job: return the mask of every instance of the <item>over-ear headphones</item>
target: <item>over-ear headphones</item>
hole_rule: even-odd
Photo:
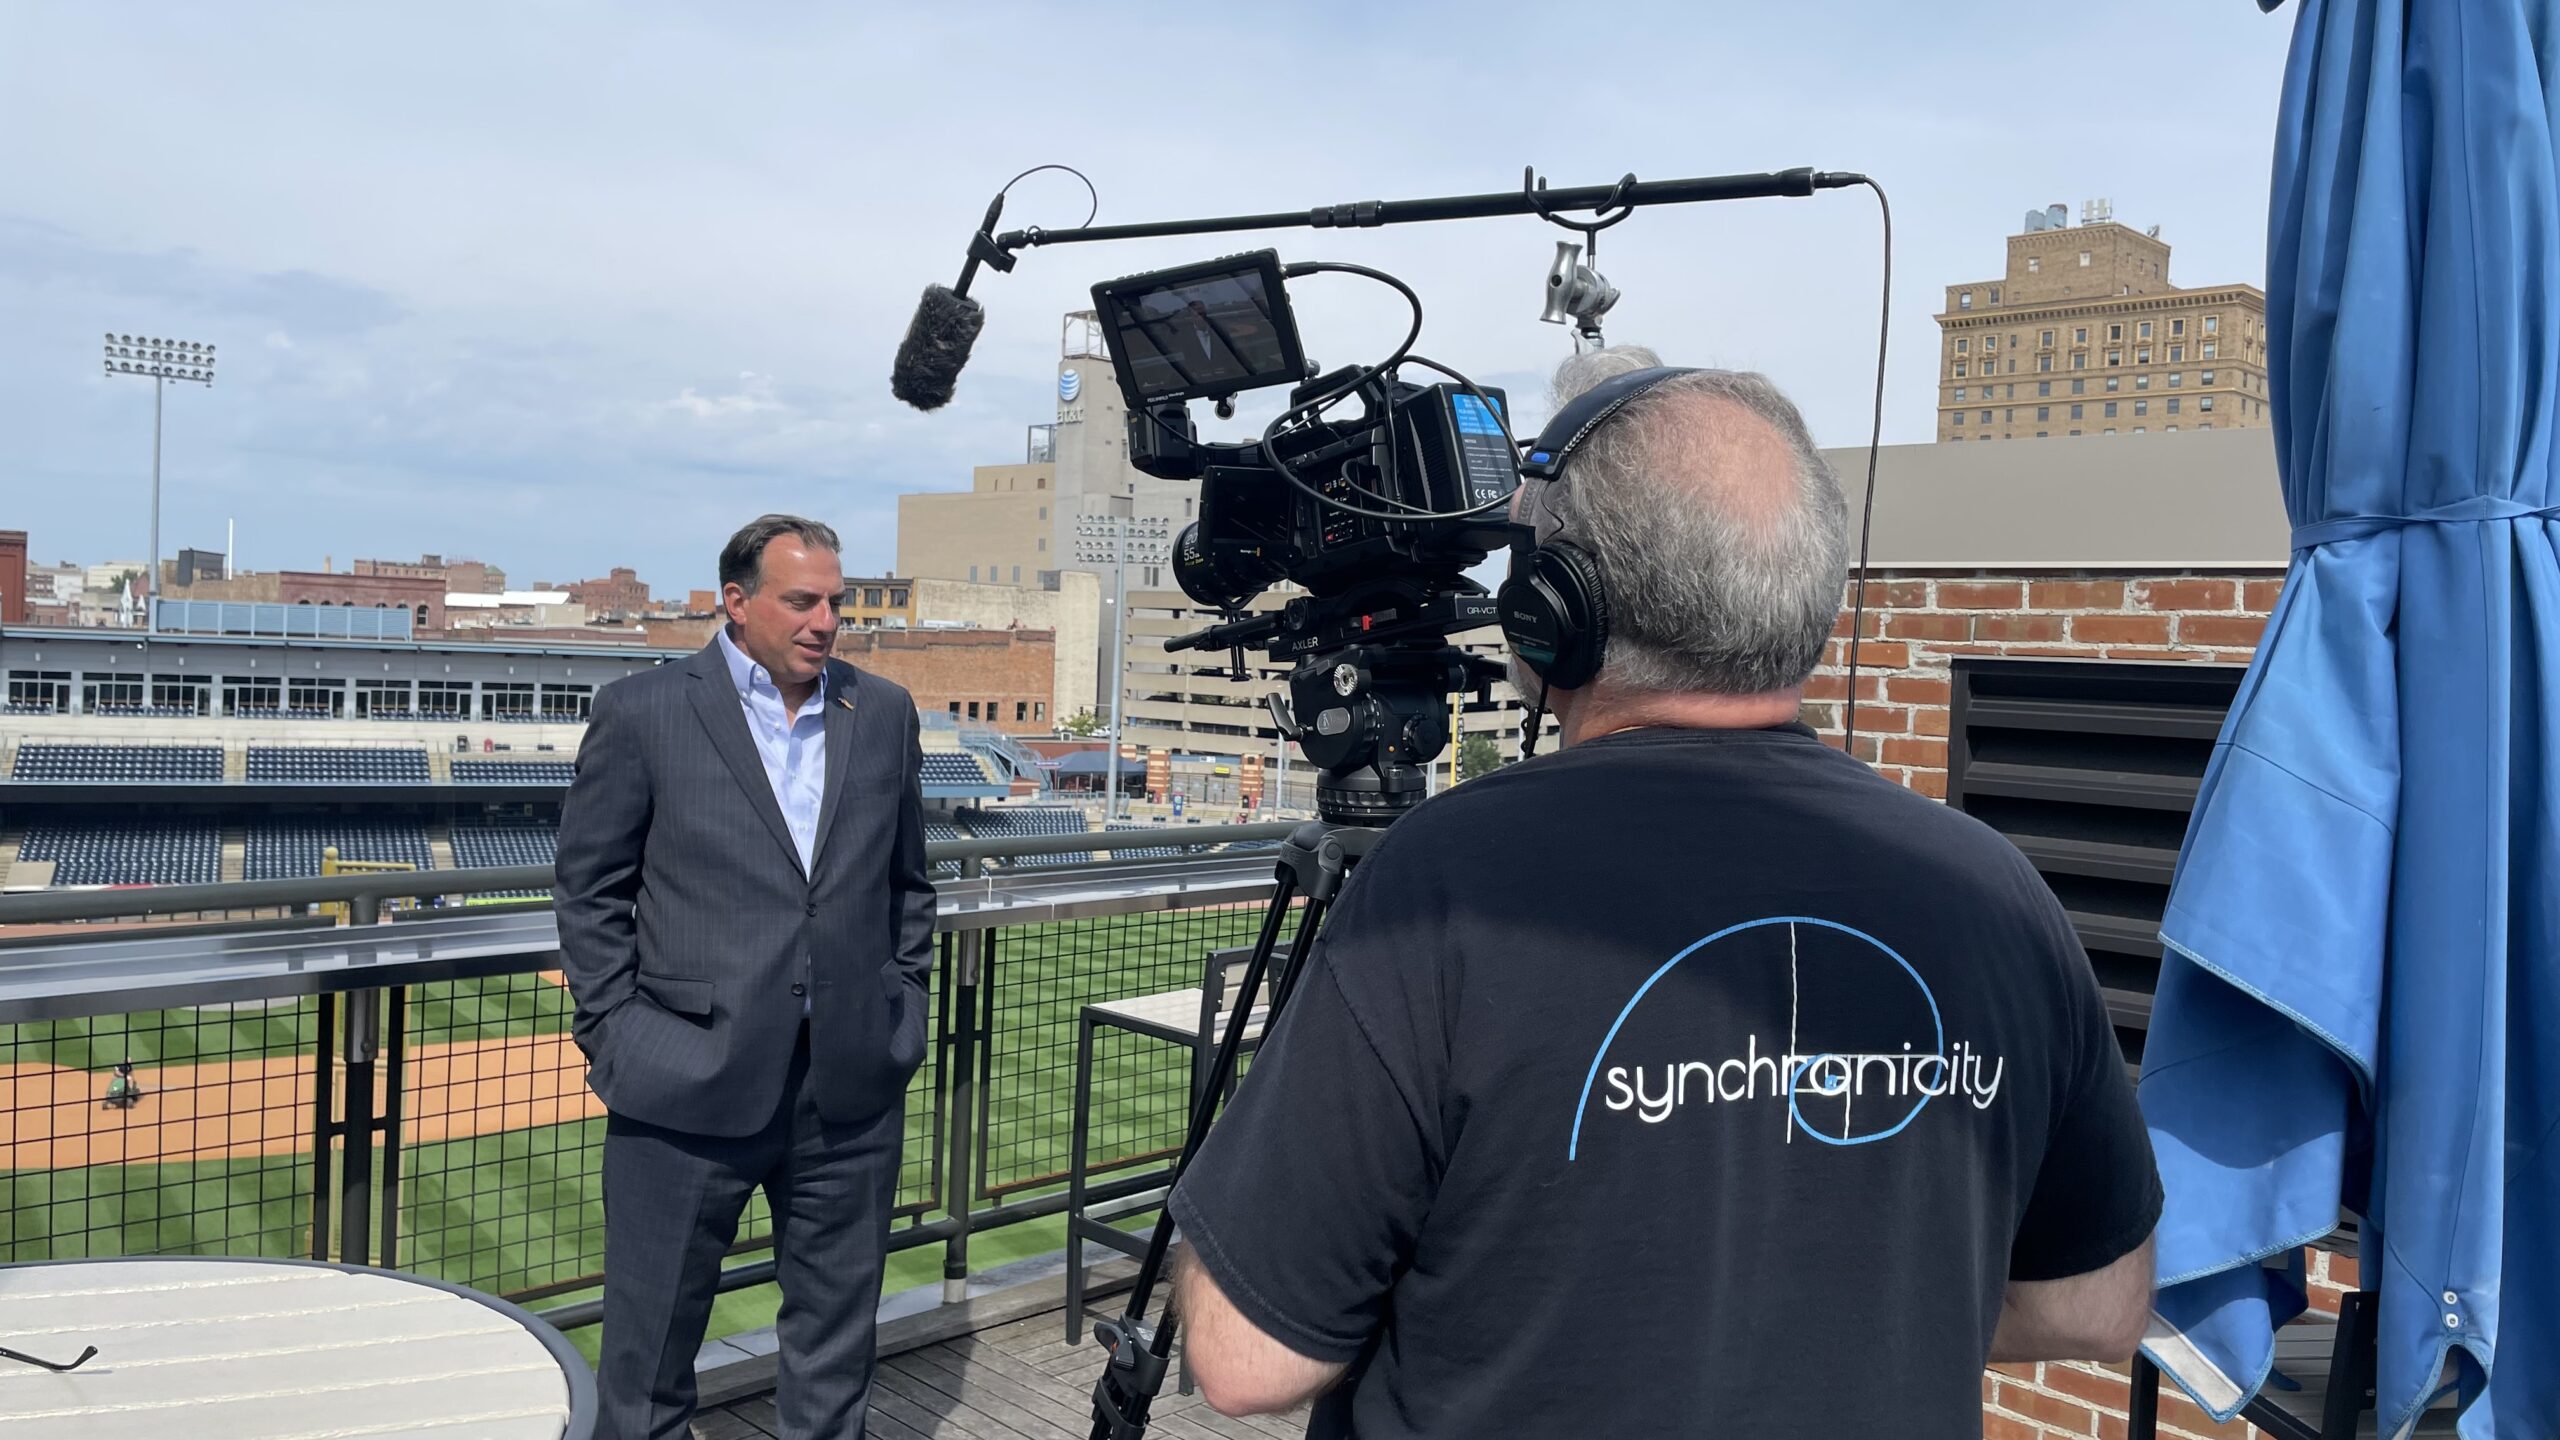
[[[1497,595],[1501,629],[1520,658],[1548,687],[1574,689],[1590,683],[1605,659],[1611,616],[1606,581],[1598,557],[1563,538],[1541,545],[1525,533],[1514,545],[1510,573]],[[1547,422],[1520,468],[1524,481],[1560,483],[1571,458],[1607,420],[1662,383],[1696,371],[1690,368],[1650,367],[1612,377],[1572,400]],[[1537,711],[1544,711],[1544,695],[1535,698]]]

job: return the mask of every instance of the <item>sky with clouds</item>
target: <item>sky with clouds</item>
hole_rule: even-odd
[[[2164,0],[2146,7],[2014,3],[1314,4],[685,5],[641,3],[133,6],[16,1],[0,9],[0,528],[26,528],[38,560],[137,558],[147,550],[151,400],[145,384],[101,375],[97,342],[110,329],[216,343],[218,384],[168,392],[163,550],[218,547],[236,520],[242,563],[262,570],[433,552],[500,563],[519,584],[633,565],[663,593],[707,584],[719,540],[755,512],[795,509],[837,525],[853,572],[889,566],[900,491],[967,488],[970,465],[1020,459],[1024,426],[1050,419],[1060,319],[1098,279],[1255,245],[1389,269],[1425,298],[1423,352],[1531,399],[1568,339],[1535,318],[1556,232],[1530,219],[1049,249],[973,287],[990,316],[953,406],[922,416],[888,395],[887,366],[923,283],[952,280],[984,202],[1015,171],[1056,160],[1092,176],[1106,223],[1511,189],[1529,163],[1559,186],[1805,166],[1874,174],[1895,202],[1895,288],[1885,438],[1926,440],[1940,287],[1992,277],[2025,209],[2106,195],[2126,223],[2163,226],[2177,283],[2262,282],[2269,145],[2292,9],[2265,16],[2251,0]],[[1624,293],[1608,331],[1678,361],[1760,368],[1797,396],[1823,444],[1863,443],[1869,423],[1879,263],[1876,207],[1863,191],[1644,212],[1603,239],[1599,266]],[[1383,354],[1407,320],[1395,296],[1351,277],[1310,277],[1295,292],[1310,355],[1329,366]],[[1051,173],[1017,187],[1005,224],[1075,225],[1087,210],[1082,187]]]

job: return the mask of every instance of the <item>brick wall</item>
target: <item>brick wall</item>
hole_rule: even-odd
[[[1890,778],[1934,797],[1945,797],[1951,664],[1958,656],[1993,655],[2103,659],[2247,661],[2282,583],[2268,572],[2168,572],[2140,576],[2083,572],[1879,571],[1868,580],[1859,661],[1856,752]],[[1836,741],[1841,732],[1851,614],[1846,600],[1824,663],[1808,685],[1805,721]]]
[[[1860,655],[1855,752],[1890,778],[1935,798],[1946,794],[1952,661],[1963,656],[2246,662],[2281,587],[2281,577],[2264,571],[2172,571],[2141,575],[2079,571],[1878,571],[1868,579]],[[1997,1365],[1983,1376],[1985,1440],[2041,1440],[2059,1435],[2119,1440],[2127,1434],[2128,1383],[2125,1368],[2076,1363]],[[1854,590],[1847,597],[1823,666],[1808,686],[1805,719],[1837,743],[1847,695],[1846,656]],[[2242,1423],[2217,1425],[2165,1381],[2160,1409],[2162,1436],[2252,1440],[2261,1433]],[[2334,1314],[2342,1291],[2355,1285],[2354,1263],[2314,1251],[2310,1265],[2314,1308]]]
[[[1023,629],[933,630],[864,630],[839,631],[835,654],[860,667],[907,687],[919,709],[945,712],[1011,733],[1044,736],[1054,730],[1055,632]]]

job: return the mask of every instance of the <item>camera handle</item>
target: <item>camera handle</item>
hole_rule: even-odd
[[[1266,1037],[1274,1032],[1328,910],[1353,865],[1369,850],[1384,828],[1319,821],[1304,823],[1284,842],[1275,877],[1276,884],[1238,988],[1239,1004],[1221,1036],[1203,1085],[1194,1101],[1184,1146],[1174,1166],[1173,1183],[1178,1183],[1206,1136],[1220,1099],[1236,1075],[1247,1014],[1276,955],[1291,905],[1302,896],[1307,902],[1273,984],[1264,1027]],[[1109,1354],[1102,1377],[1095,1384],[1092,1440],[1143,1440],[1153,1400],[1161,1391],[1180,1321],[1169,1303],[1160,1324],[1146,1320],[1146,1307],[1167,1263],[1174,1224],[1169,1204],[1159,1217],[1121,1316],[1096,1323],[1093,1334]]]

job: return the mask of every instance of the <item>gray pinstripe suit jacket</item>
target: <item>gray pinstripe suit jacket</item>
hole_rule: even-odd
[[[826,1120],[860,1125],[897,1106],[924,1050],[936,896],[925,869],[917,718],[906,690],[833,659],[824,718],[826,779],[811,873],[804,873],[716,642],[692,658],[622,679],[598,691],[561,822],[555,876],[562,965],[575,1000],[574,1037],[590,1060],[589,1084],[613,1112],[673,1130],[722,1137],[754,1133],[776,1113],[806,999],[812,1044],[808,1081]]]

